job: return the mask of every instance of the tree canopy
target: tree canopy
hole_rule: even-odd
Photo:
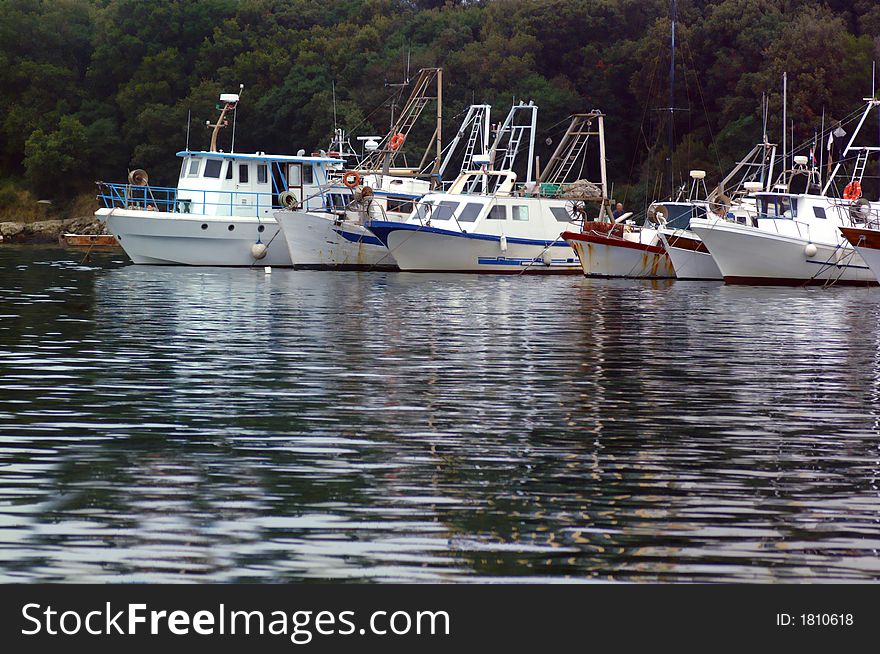
[[[402,82],[408,68],[444,67],[444,114],[449,134],[456,128],[456,118],[471,102],[490,103],[498,120],[514,100],[532,100],[540,107],[539,132],[543,160],[568,114],[595,108],[605,111],[610,179],[640,197],[650,194],[667,153],[662,129],[664,97],[669,80],[669,3],[665,0],[345,0],[153,0],[0,0],[0,82],[7,98],[0,120],[0,178],[22,179],[38,193],[67,198],[99,179],[122,179],[127,168],[147,168],[156,182],[173,183],[179,166],[173,153],[183,148],[190,111],[191,147],[207,147],[205,121],[215,118],[218,93],[245,87],[237,117],[236,148],[284,153],[327,146],[333,125],[332,95],[335,90],[337,123],[362,134],[385,132],[390,122],[389,84]],[[770,137],[779,139],[782,71],[789,73],[789,108],[797,140],[811,136],[823,112],[830,118],[849,115],[871,91],[871,63],[880,53],[880,6],[873,0],[716,0],[678,0],[677,103],[689,110],[675,115],[675,161],[680,169],[703,167],[717,175],[761,139],[761,96],[770,94]]]

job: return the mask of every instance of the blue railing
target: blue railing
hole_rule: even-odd
[[[106,208],[118,208],[155,211],[171,213],[222,216],[248,216],[257,217],[270,214],[272,210],[285,208],[277,202],[278,196],[272,193],[215,190],[187,189],[173,187],[141,186],[126,184],[98,182],[98,198]],[[317,196],[305,199],[304,208],[310,210],[322,209],[326,203],[322,193]]]

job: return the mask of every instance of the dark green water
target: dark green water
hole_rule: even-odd
[[[54,248],[0,247],[0,581],[297,581],[301,580],[412,581],[509,580],[752,581],[877,580],[880,576],[880,357],[880,290],[736,288],[710,283],[649,283],[558,278],[343,273],[144,267],[125,264],[123,254],[98,254],[82,265],[82,252]]]

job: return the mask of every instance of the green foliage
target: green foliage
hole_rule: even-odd
[[[662,173],[666,150],[664,112],[669,74],[668,0],[229,0],[0,0],[0,82],[7,98],[0,120],[0,178],[23,178],[40,194],[62,198],[87,188],[96,179],[121,179],[129,167],[145,167],[157,183],[174,183],[179,166],[173,154],[184,147],[190,110],[190,146],[198,149],[209,144],[205,121],[214,118],[217,95],[246,84],[237,117],[236,149],[285,152],[326,147],[333,125],[331,88],[335,84],[338,125],[361,134],[386,132],[392,115],[391,87],[424,66],[444,67],[444,113],[449,133],[456,117],[473,101],[491,103],[498,121],[513,100],[533,100],[540,108],[540,155],[545,161],[568,113],[598,108],[605,112],[610,177],[633,205],[651,196]],[[855,110],[870,91],[870,62],[880,56],[880,10],[875,0],[718,0],[714,2],[679,0],[676,103],[690,110],[676,115],[674,163],[679,173],[702,166],[716,176],[761,138],[761,94],[771,94],[770,138],[779,133],[780,77],[789,72],[789,110],[798,139],[811,135],[822,113],[840,118]],[[421,125],[410,142],[428,139],[434,125]],[[229,129],[221,135],[221,147],[229,149]]]

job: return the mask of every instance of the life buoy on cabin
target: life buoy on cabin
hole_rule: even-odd
[[[851,200],[856,200],[860,198],[862,193],[860,183],[859,181],[851,181],[845,188],[843,194],[844,199]]]
[[[405,137],[403,134],[398,132],[391,137],[390,142],[390,146],[392,150],[396,150],[404,143]]]
[[[342,180],[344,185],[349,188],[355,188],[361,184],[361,177],[359,173],[355,171],[347,171],[343,176]]]

